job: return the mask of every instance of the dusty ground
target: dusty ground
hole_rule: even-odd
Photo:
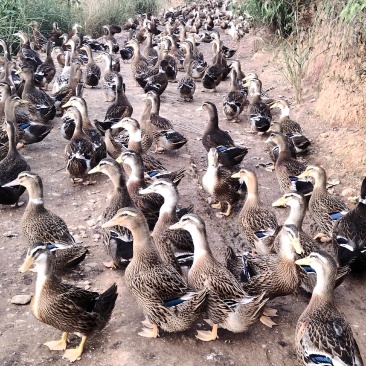
[[[54,129],[44,141],[36,145],[26,147],[22,152],[34,171],[43,178],[45,193],[45,205],[65,219],[73,233],[80,236],[90,252],[83,264],[64,279],[84,287],[90,285],[93,290],[103,291],[113,282],[117,282],[119,295],[111,321],[104,330],[87,341],[86,348],[79,365],[127,365],[132,366],[181,365],[246,365],[250,366],[281,365],[295,365],[294,336],[296,321],[308,302],[308,298],[301,294],[274,300],[270,305],[278,309],[277,326],[270,330],[258,322],[247,334],[234,334],[224,330],[219,331],[220,338],[214,342],[204,343],[195,339],[196,329],[208,329],[203,321],[191,330],[181,334],[161,333],[161,339],[146,339],[138,336],[143,316],[128,292],[124,283],[123,273],[106,269],[100,262],[108,259],[100,242],[92,236],[101,232],[98,220],[106,203],[106,197],[112,186],[105,175],[96,176],[97,184],[93,186],[72,185],[64,168],[63,150],[66,143],[60,135],[60,121],[56,117]],[[269,206],[280,194],[275,174],[255,167],[258,163],[269,161],[265,148],[264,138],[246,133],[249,127],[244,111],[241,124],[229,124],[222,117],[222,101],[228,89],[229,81],[220,83],[218,94],[202,93],[199,83],[192,104],[179,100],[175,84],[170,84],[163,96],[161,114],[170,119],[189,140],[187,146],[177,153],[159,156],[162,162],[172,169],[182,166],[187,167],[187,175],[180,185],[180,203],[184,205],[194,204],[196,213],[203,217],[207,225],[209,241],[216,256],[221,259],[225,245],[230,244],[239,250],[243,242],[237,218],[241,205],[236,206],[231,217],[218,220],[206,201],[207,195],[199,184],[206,166],[206,153],[200,141],[200,135],[189,129],[202,130],[206,119],[205,113],[195,110],[206,100],[215,102],[219,110],[221,127],[230,131],[235,141],[251,148],[243,164],[256,169],[259,179],[261,197],[264,205]],[[1,207],[0,234],[2,238],[0,264],[1,271],[0,338],[0,365],[65,365],[61,351],[50,351],[42,343],[60,337],[60,332],[36,320],[30,312],[29,306],[18,306],[10,303],[10,299],[16,294],[32,294],[35,286],[35,274],[29,272],[23,275],[17,272],[27,248],[20,231],[19,222],[25,208]],[[352,194],[356,196],[365,165],[363,159],[365,136],[362,130],[329,130],[315,114],[313,105],[316,95],[309,91],[305,96],[304,103],[293,107],[293,117],[300,122],[313,144],[307,160],[322,164],[327,170],[330,178],[339,178],[342,183],[334,188],[338,194],[346,188],[355,188]],[[235,57],[239,57],[244,71],[256,71],[263,81],[264,89],[270,89],[269,96],[274,97],[283,96],[291,100],[291,90],[272,64],[270,51],[252,52],[252,38],[249,34],[241,43]],[[366,299],[364,279],[350,277],[336,291],[338,306],[348,317],[364,358],[366,358],[366,326],[361,317]],[[122,73],[126,84],[127,94],[134,108],[134,117],[139,118],[142,107],[141,95],[142,91],[131,78],[129,64],[122,64]],[[108,105],[104,101],[101,89],[85,90],[84,96],[88,103],[91,118],[103,118]],[[212,55],[209,45],[202,44],[209,62]],[[284,221],[287,210],[278,210],[279,223]],[[69,347],[76,345],[79,339],[74,337]],[[15,237],[2,236],[8,232],[15,233]],[[230,40],[224,36],[224,42],[230,45]]]

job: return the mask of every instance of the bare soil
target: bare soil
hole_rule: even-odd
[[[143,316],[126,288],[122,271],[108,270],[101,262],[109,260],[100,241],[93,236],[101,233],[100,217],[112,185],[105,175],[96,176],[97,184],[89,186],[71,184],[65,169],[64,150],[66,143],[60,133],[60,120],[56,117],[54,129],[42,143],[25,147],[21,152],[29,162],[31,169],[43,178],[46,207],[61,216],[75,235],[79,235],[89,250],[86,261],[63,279],[81,287],[90,286],[92,290],[103,291],[113,282],[117,282],[119,295],[111,320],[105,329],[88,340],[79,365],[117,366],[206,365],[231,365],[266,366],[295,365],[294,334],[297,320],[310,298],[301,293],[273,300],[270,305],[278,310],[277,326],[270,330],[260,323],[255,325],[245,334],[236,334],[220,329],[218,341],[203,343],[195,338],[196,329],[209,329],[203,321],[187,332],[172,334],[162,332],[159,339],[148,339],[138,336]],[[206,223],[209,241],[215,255],[221,261],[227,243],[241,252],[243,241],[237,217],[242,204],[238,204],[229,218],[218,219],[207,201],[208,196],[201,187],[201,179],[206,168],[206,153],[200,140],[202,130],[206,120],[204,112],[197,110],[205,100],[212,101],[218,106],[221,127],[229,131],[237,143],[247,146],[250,150],[243,164],[256,170],[259,179],[260,195],[264,205],[268,206],[281,195],[274,173],[255,166],[269,160],[264,141],[265,137],[247,133],[249,126],[246,110],[238,124],[227,123],[222,114],[222,102],[228,90],[229,81],[223,81],[218,88],[218,93],[202,93],[202,85],[198,82],[194,101],[190,103],[180,100],[175,83],[170,84],[162,98],[161,115],[172,120],[177,129],[189,139],[188,144],[176,153],[163,154],[157,157],[171,170],[185,165],[188,172],[179,187],[181,205],[194,204],[195,212],[203,217]],[[2,239],[0,261],[1,275],[0,292],[2,299],[0,306],[0,364],[8,366],[23,365],[65,365],[61,351],[50,351],[43,343],[60,337],[59,331],[36,320],[31,313],[29,306],[12,305],[9,300],[16,294],[33,294],[36,275],[32,273],[21,274],[17,272],[28,246],[21,235],[20,222],[25,206],[16,209],[3,206],[0,210],[0,234]],[[357,195],[362,177],[365,173],[365,136],[363,128],[330,128],[317,115],[314,108],[315,95],[309,87],[302,104],[292,106],[292,117],[301,123],[306,134],[312,141],[310,152],[305,158],[310,162],[324,165],[331,179],[338,178],[341,183],[333,189],[338,195],[346,188],[354,188],[353,195]],[[249,34],[239,44],[233,45],[238,51],[234,57],[240,59],[244,72],[253,71],[258,73],[269,96],[275,98],[282,96],[291,101],[291,89],[275,68],[270,50],[253,51],[253,35]],[[350,276],[336,291],[337,303],[350,322],[364,359],[366,359],[366,326],[362,318],[366,296],[364,278]],[[136,85],[131,76],[130,65],[121,63],[128,97],[134,108],[133,117],[138,119],[142,110],[142,89]],[[108,107],[101,88],[85,90],[84,96],[88,104],[90,117],[102,119]],[[213,55],[209,45],[202,43],[201,47],[209,63]],[[277,210],[279,222],[283,223],[288,210]],[[79,338],[72,335],[70,347],[77,346]],[[231,45],[229,37],[223,36],[224,44]],[[17,235],[11,238],[5,235],[9,232]],[[305,225],[308,229],[310,221],[307,216]]]

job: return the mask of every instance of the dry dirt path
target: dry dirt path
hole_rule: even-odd
[[[119,295],[111,320],[105,329],[87,342],[84,354],[78,365],[113,366],[234,365],[260,366],[273,365],[295,365],[294,336],[296,321],[306,305],[308,298],[301,294],[274,300],[270,305],[278,309],[277,327],[270,329],[258,322],[247,334],[234,334],[224,330],[219,331],[220,338],[214,342],[204,343],[194,338],[196,329],[209,329],[203,321],[193,329],[181,334],[161,333],[161,339],[148,339],[138,336],[143,316],[128,292],[124,283],[123,273],[106,269],[100,262],[108,259],[100,242],[93,236],[101,232],[98,219],[105,205],[107,195],[112,185],[105,175],[96,176],[97,184],[92,186],[72,185],[64,168],[63,150],[66,143],[59,133],[60,120],[56,117],[54,129],[44,141],[36,145],[26,147],[22,152],[34,171],[42,177],[45,190],[45,205],[65,219],[74,234],[81,235],[90,252],[83,264],[69,275],[66,279],[82,287],[90,285],[92,290],[100,291],[107,288],[112,282],[117,282]],[[193,103],[180,101],[175,84],[170,84],[162,97],[161,115],[171,119],[179,131],[185,135],[190,142],[178,152],[159,156],[164,165],[172,169],[182,166],[187,168],[186,177],[179,186],[181,205],[194,204],[196,213],[202,216],[206,223],[209,241],[215,255],[222,261],[225,245],[230,244],[239,251],[243,242],[237,219],[241,205],[236,206],[231,217],[218,220],[213,209],[207,204],[207,195],[202,189],[200,181],[206,167],[206,153],[200,141],[200,135],[191,130],[202,130],[206,117],[203,112],[197,110],[206,99],[217,104],[220,115],[220,126],[231,133],[235,141],[248,147],[249,151],[243,164],[257,170],[261,198],[264,205],[270,205],[280,194],[275,174],[255,167],[258,163],[270,161],[265,150],[264,138],[246,133],[249,127],[244,111],[241,124],[229,124],[222,117],[222,101],[229,87],[229,80],[219,84],[218,93],[202,93],[199,83]],[[18,306],[10,303],[10,299],[17,294],[32,294],[35,286],[35,273],[19,274],[18,270],[27,248],[20,231],[20,220],[25,208],[0,207],[0,266],[1,270],[0,293],[0,365],[65,365],[61,351],[50,351],[42,343],[60,337],[60,332],[36,320],[30,312],[29,306]],[[241,43],[235,56],[240,59],[244,71],[256,71],[263,81],[264,89],[273,89],[268,93],[272,97],[284,96],[290,99],[291,91],[273,65],[270,52],[261,51],[254,54],[252,50],[252,36],[248,35]],[[338,306],[348,317],[364,359],[366,359],[365,324],[362,318],[365,300],[365,281],[361,278],[348,278],[336,291]],[[340,172],[335,170],[346,165],[337,155],[334,160],[323,159],[325,135],[318,135],[328,131],[315,117],[311,108],[311,92],[307,97],[308,102],[294,108],[294,115],[313,142],[312,150],[307,159],[314,162],[322,162],[332,175]],[[122,64],[122,72],[126,85],[127,95],[134,108],[134,117],[138,119],[142,110],[142,89],[136,86],[131,77],[130,64]],[[85,90],[84,96],[88,104],[91,118],[103,118],[108,106],[100,89]],[[347,185],[358,189],[359,181],[352,173],[352,161],[348,161],[342,176],[342,184],[336,188],[337,193]],[[202,44],[206,59],[210,62],[212,54],[209,44]],[[278,217],[281,224],[286,216],[287,210],[278,210]],[[10,238],[2,235],[8,232],[20,234]],[[75,337],[69,347],[77,344],[79,338]],[[230,38],[223,36],[224,43],[230,44]]]

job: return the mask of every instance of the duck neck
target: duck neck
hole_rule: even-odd
[[[259,204],[258,184],[256,177],[253,178],[245,182],[247,187],[247,196],[243,209],[250,206],[255,206]]]
[[[290,153],[289,150],[288,144],[285,138],[281,138],[280,140],[279,138],[277,144],[278,146],[280,154],[281,152],[285,152]]]
[[[112,72],[112,57],[108,54],[107,54],[103,57],[105,57],[106,66],[105,69],[105,73],[109,73]]]
[[[290,108],[288,106],[284,106],[286,107],[281,108],[280,121],[288,118],[290,113]]]
[[[159,96],[154,96],[156,97],[152,98],[152,102],[151,113],[154,114],[159,115],[160,109],[160,100]]]
[[[209,109],[208,114],[209,114],[209,118],[208,125],[207,124],[208,129],[214,128],[218,128],[218,117],[217,110],[213,109]]]
[[[136,130],[130,133],[129,131],[129,136],[128,149],[131,150],[141,153],[142,149],[141,139],[142,141],[141,129],[136,129]]]
[[[38,184],[33,183],[28,187],[27,187],[29,198],[28,206],[30,205],[34,207],[42,208],[44,207],[43,194],[43,188],[42,183]]]
[[[208,244],[206,230],[204,229],[200,229],[196,227],[193,227],[190,231],[192,238],[194,246],[194,262],[198,261],[198,260],[204,256],[208,255],[212,255],[211,251]]]
[[[150,123],[149,122],[150,117],[152,108],[152,106],[151,102],[147,99],[144,106],[143,111],[141,115],[139,123],[140,123],[140,128],[145,131],[149,128]]]
[[[16,148],[15,134],[15,130],[14,123],[9,130],[8,135],[8,145],[9,143],[8,150],[8,157],[10,154],[14,155],[15,154],[19,154],[18,150]]]
[[[5,109],[4,107],[5,117],[6,121],[10,121],[14,123],[14,124],[16,123],[15,108],[16,107],[14,103],[12,103],[12,100],[8,97],[5,103]]]
[[[88,110],[87,106],[85,102],[84,102],[79,106],[78,107],[79,111],[81,115],[82,120],[82,124],[84,128],[88,127],[88,128],[92,127],[88,114]]]
[[[305,208],[303,204],[299,202],[290,205],[290,211],[289,215],[285,221],[284,224],[288,225],[291,224],[296,225],[301,230],[305,214]]]
[[[314,177],[314,190],[317,190],[326,191],[326,183],[327,179],[325,174],[321,174],[317,173],[316,177]]]
[[[94,61],[91,49],[90,47],[86,47],[85,49],[88,57],[88,62],[89,64],[94,63]]]
[[[133,251],[134,257],[139,258],[138,257],[146,255],[149,251],[155,251],[151,238],[148,226],[145,219],[144,221],[140,220],[139,225],[133,226],[135,227],[127,228],[131,231],[133,238]]]

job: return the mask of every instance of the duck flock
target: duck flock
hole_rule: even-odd
[[[73,184],[84,185],[86,190],[94,183],[93,174],[102,173],[108,176],[113,187],[107,207],[102,208],[103,243],[110,260],[104,266],[120,271],[133,298],[145,316],[139,336],[157,338],[160,331],[178,332],[193,328],[204,317],[212,327],[211,331],[198,331],[196,337],[202,341],[215,341],[220,327],[236,333],[246,332],[257,320],[272,328],[276,310],[267,306],[272,299],[296,293],[300,288],[312,296],[308,305],[298,320],[294,337],[299,363],[305,365],[364,365],[348,321],[335,305],[333,291],[350,272],[360,273],[366,269],[366,179],[361,185],[359,202],[352,210],[341,200],[328,192],[326,171],[318,165],[305,165],[297,156],[308,153],[309,142],[299,124],[290,118],[290,106],[285,100],[273,100],[263,95],[259,74],[242,72],[240,61],[234,59],[235,48],[224,45],[220,36],[226,31],[235,45],[250,30],[252,18],[248,15],[234,18],[226,2],[211,0],[169,9],[160,17],[144,14],[128,20],[124,25],[103,25],[104,36],[97,40],[82,34],[78,23],[67,33],[63,33],[55,22],[48,36],[41,35],[37,21],[30,23],[34,33],[16,32],[20,44],[16,57],[12,56],[5,40],[0,40],[5,55],[1,58],[0,91],[0,115],[3,120],[0,133],[0,204],[22,206],[21,196],[27,189],[29,198],[21,222],[22,232],[29,246],[21,272],[25,272],[34,264],[38,276],[30,310],[37,319],[61,331],[62,339],[45,343],[51,350],[65,350],[63,357],[73,362],[81,357],[87,337],[104,327],[111,317],[117,297],[117,287],[114,283],[103,293],[91,292],[60,280],[87,257],[87,249],[75,241],[63,219],[44,206],[42,180],[22,156],[23,147],[43,141],[54,127],[53,118],[61,116],[61,132],[65,140],[64,154],[67,171]],[[168,154],[178,169],[168,172],[157,156],[190,143],[167,118],[160,116],[160,107],[167,87],[175,91],[184,104],[194,100],[198,87],[206,92],[206,100],[201,107],[206,116],[205,129],[197,132],[207,153],[207,169],[201,177],[202,187],[210,198],[218,220],[233,220],[232,206],[238,203],[243,205],[238,217],[247,250],[238,254],[231,246],[226,247],[224,265],[217,260],[209,247],[204,219],[194,213],[194,206],[177,208],[180,181],[184,178],[185,168],[179,166],[179,154]],[[229,76],[231,85],[220,108],[227,121],[237,123],[244,114],[249,118],[251,134],[266,135],[267,148],[282,196],[273,203],[273,207],[290,206],[289,215],[281,226],[274,210],[260,203],[258,178],[254,170],[246,168],[244,159],[250,146],[237,146],[228,132],[220,129],[218,108],[210,99],[210,94]],[[108,107],[104,120],[90,120],[88,113],[88,100],[82,96],[84,88],[93,88],[102,87]],[[129,88],[125,85],[122,74],[131,72],[136,83],[143,91],[143,111],[139,120],[132,118],[134,107],[129,101]],[[302,224],[307,211],[318,233],[313,237],[303,231]],[[80,345],[74,349],[66,349],[69,332],[81,336]],[[200,44],[211,43],[213,58],[205,61]],[[270,112],[274,107],[280,110],[279,120],[275,123]],[[121,44],[119,33],[127,35],[126,43]]]

